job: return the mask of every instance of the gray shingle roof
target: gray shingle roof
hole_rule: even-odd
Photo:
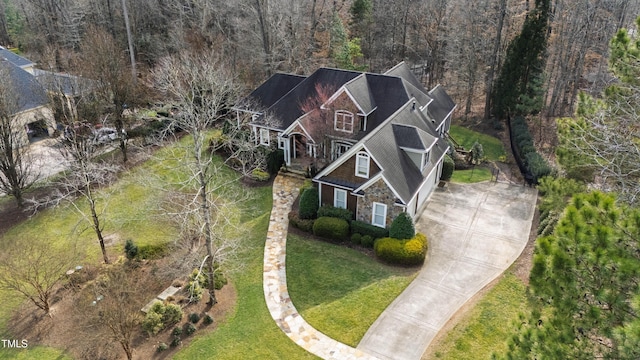
[[[18,108],[17,112],[20,112],[36,108],[48,104],[48,98],[46,93],[42,86],[36,81],[35,77],[26,71],[12,63],[6,60],[0,60],[0,73],[4,76],[8,76],[15,93],[18,101],[17,108]]]
[[[5,59],[17,66],[22,68],[34,65],[34,63],[27,59],[18,55],[7,49],[1,46],[0,47],[0,60]]]
[[[437,164],[437,160],[444,154],[448,147],[446,141],[429,134],[434,130],[427,124],[430,123],[419,110],[413,108],[413,101],[408,101],[390,120],[380,127],[365,141],[364,145],[383,170],[383,176],[396,191],[401,201],[405,204],[409,202],[424,180],[424,176],[431,172]],[[429,141],[432,137],[436,142],[430,151],[429,162],[422,171],[413,163],[405,151],[400,148],[400,142],[405,141],[401,136],[408,134],[407,128],[413,128],[420,131],[414,131],[414,137],[406,140],[417,147],[419,142]],[[420,134],[431,136],[421,138]]]
[[[36,69],[34,71],[34,75],[38,82],[47,90],[58,93],[61,91],[68,96],[74,96],[79,95],[90,88],[94,85],[91,80],[68,74],[58,73]]]
[[[401,147],[418,150],[428,150],[437,139],[436,137],[419,128],[402,124],[392,124],[393,133],[396,139],[396,143]]]
[[[366,75],[362,74],[351,81],[344,86],[354,98],[356,102],[360,105],[365,114],[368,114],[375,109],[376,105],[375,99],[373,98]]]
[[[243,109],[255,111],[256,110],[261,111],[269,108],[307,77],[303,76],[290,74],[277,73],[273,75],[245,98],[238,102],[237,107]]]
[[[437,85],[436,87],[429,92],[429,94],[434,100],[428,107],[428,111],[431,117],[435,120],[437,124],[440,124],[453,109],[454,109],[456,105],[455,103],[441,86]]]

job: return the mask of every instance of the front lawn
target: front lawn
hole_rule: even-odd
[[[511,336],[516,331],[519,314],[527,311],[526,285],[509,271],[499,280],[497,285],[488,292],[462,320],[451,330],[445,336],[441,343],[432,345],[424,355],[422,360],[433,359],[431,358],[458,360],[490,359],[493,353],[503,355],[507,349],[507,343]]]
[[[382,312],[409,284],[417,273],[418,269],[397,268],[382,264],[361,252],[342,246],[304,238],[290,233],[287,243],[287,282],[290,295],[295,306],[304,319],[316,329],[341,342],[355,347],[369,328]]]
[[[452,125],[449,132],[452,138],[467,150],[471,150],[472,146],[476,141],[482,144],[486,160],[491,161],[498,161],[501,157],[506,155],[503,145],[500,139],[466,128],[456,125]]]
[[[458,183],[475,183],[492,179],[492,174],[490,169],[483,167],[479,166],[474,169],[464,170],[455,170],[452,175],[450,181]]]

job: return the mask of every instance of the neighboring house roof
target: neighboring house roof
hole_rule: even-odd
[[[18,55],[7,49],[1,46],[0,47],[0,60],[4,59],[21,68],[29,67],[35,65],[34,63],[27,59]]]
[[[14,64],[6,60],[0,60],[0,69],[3,74],[7,74],[10,80],[17,98],[18,102],[17,106],[18,108],[16,112],[20,112],[29,110],[48,104],[48,99],[47,95],[43,87],[38,82],[33,75]]]
[[[92,81],[76,76],[68,74],[58,73],[37,69],[34,70],[34,75],[38,82],[48,91],[58,93],[62,91],[65,96],[75,96],[80,95],[89,88],[93,86]]]

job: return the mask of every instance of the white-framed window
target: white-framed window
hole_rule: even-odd
[[[270,144],[270,137],[269,130],[264,128],[260,128],[260,144],[263,145],[269,146]]]
[[[372,220],[372,224],[376,226],[382,227],[386,227],[386,225],[387,205],[381,203],[373,202]]]
[[[279,133],[277,138],[278,142],[278,149],[284,149],[286,144],[285,140],[286,139],[282,138],[282,133]]]
[[[335,188],[334,191],[334,207],[339,208],[346,209],[347,207],[347,194],[346,190],[339,189]]]
[[[363,152],[359,152],[356,157],[356,168],[355,175],[359,177],[368,178],[369,176],[369,165],[370,163],[368,154]]]
[[[346,152],[351,148],[351,144],[344,143],[340,142],[335,142],[334,145],[334,153],[335,155],[334,160],[336,159]]]
[[[353,131],[353,125],[354,117],[353,113],[347,111],[341,110],[335,111],[334,128],[337,131],[352,133]]]

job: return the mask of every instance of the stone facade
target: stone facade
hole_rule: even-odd
[[[364,190],[365,194],[358,202],[357,213],[357,220],[369,223],[373,222],[372,221],[373,202],[383,203],[387,205],[386,227],[389,227],[394,218],[404,211],[403,207],[395,205],[396,197],[390,188],[386,184],[384,180],[380,179],[368,188]]]

